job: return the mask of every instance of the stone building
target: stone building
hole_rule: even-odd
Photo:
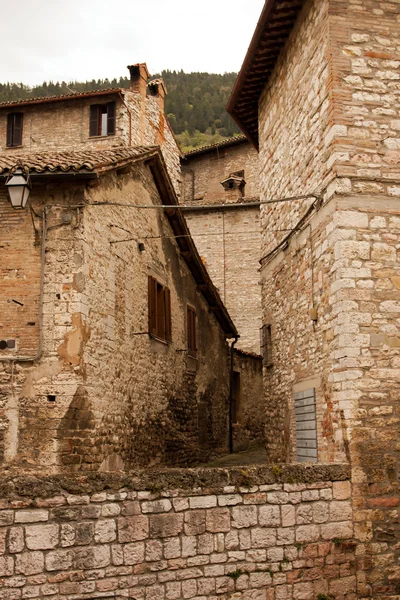
[[[261,170],[261,201],[283,198],[287,201],[261,206],[262,246],[261,271],[265,357],[264,378],[269,425],[267,448],[270,461],[306,460],[331,462],[348,461],[352,467],[355,520],[354,536],[360,543],[358,555],[369,573],[360,567],[357,580],[358,597],[395,598],[400,593],[400,573],[398,565],[398,479],[399,457],[400,308],[399,131],[400,4],[375,0],[344,1],[340,0],[267,0],[227,108],[259,151]]]
[[[189,227],[201,256],[223,300],[234,320],[240,335],[237,347],[247,352],[260,354],[261,302],[261,293],[259,267],[261,237],[259,213],[259,179],[258,154],[245,136],[238,136],[219,143],[194,150],[184,155],[181,160],[182,170],[182,186],[181,201],[185,206],[184,211]]]
[[[59,96],[0,103],[0,153],[10,154],[23,152],[35,153],[65,150],[106,149],[124,146],[147,145],[160,147],[176,192],[180,193],[180,151],[168,120],[164,112],[164,103],[166,89],[162,79],[149,80],[149,73],[145,63],[128,66],[130,74],[130,89],[117,88]]]
[[[247,394],[261,378],[258,359],[243,354],[231,362],[226,338],[235,338],[238,333],[198,254],[182,213],[177,207],[180,184],[180,152],[163,110],[165,88],[162,80],[149,81],[145,64],[130,66],[131,90],[113,89],[61,97],[36,99],[0,105],[0,374],[1,456],[4,464],[56,471],[63,469],[116,470],[144,464],[189,465],[228,451],[239,439],[241,446],[251,441],[255,399]],[[7,197],[5,180],[18,163],[30,172],[32,191],[27,210],[14,211]]]
[[[0,350],[2,447],[6,462],[38,468],[112,470],[153,463],[191,464],[228,450],[228,429],[230,362],[226,338],[236,337],[236,330],[199,257],[180,211],[173,208],[161,209],[162,205],[178,205],[158,147],[127,148],[17,156],[31,170],[32,192],[28,211],[13,211],[2,184],[1,201],[1,247],[6,258],[1,265],[1,340],[5,341]],[[1,174],[6,173],[14,164],[16,156],[0,156]]]

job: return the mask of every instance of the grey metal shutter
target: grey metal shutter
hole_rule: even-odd
[[[318,458],[317,439],[316,414],[316,400],[315,387],[305,391],[295,393],[295,407],[296,429],[296,436],[297,462],[317,462]]]

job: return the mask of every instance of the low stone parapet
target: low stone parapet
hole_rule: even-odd
[[[158,600],[197,599],[268,600],[355,599],[356,580],[349,467],[341,465],[294,465],[221,469],[177,469],[113,475],[104,474],[69,477],[3,476],[0,482],[1,497],[0,510],[0,599],[48,598],[69,600],[114,599]]]

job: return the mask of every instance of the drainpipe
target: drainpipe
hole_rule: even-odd
[[[232,421],[233,413],[233,384],[234,376],[233,378],[234,368],[234,347],[238,340],[240,336],[236,335],[234,340],[231,345],[230,350],[230,381],[229,404],[229,453],[232,454],[233,452],[233,425]]]

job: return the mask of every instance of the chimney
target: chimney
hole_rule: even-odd
[[[145,98],[146,94],[146,90],[147,82],[150,76],[146,63],[136,63],[138,64],[131,65],[127,67],[130,73],[130,89],[132,92],[140,94],[141,97]]]
[[[165,83],[162,78],[158,78],[153,80],[148,83],[149,94],[156,99],[161,113],[164,113],[165,96],[167,95],[167,91]]]

